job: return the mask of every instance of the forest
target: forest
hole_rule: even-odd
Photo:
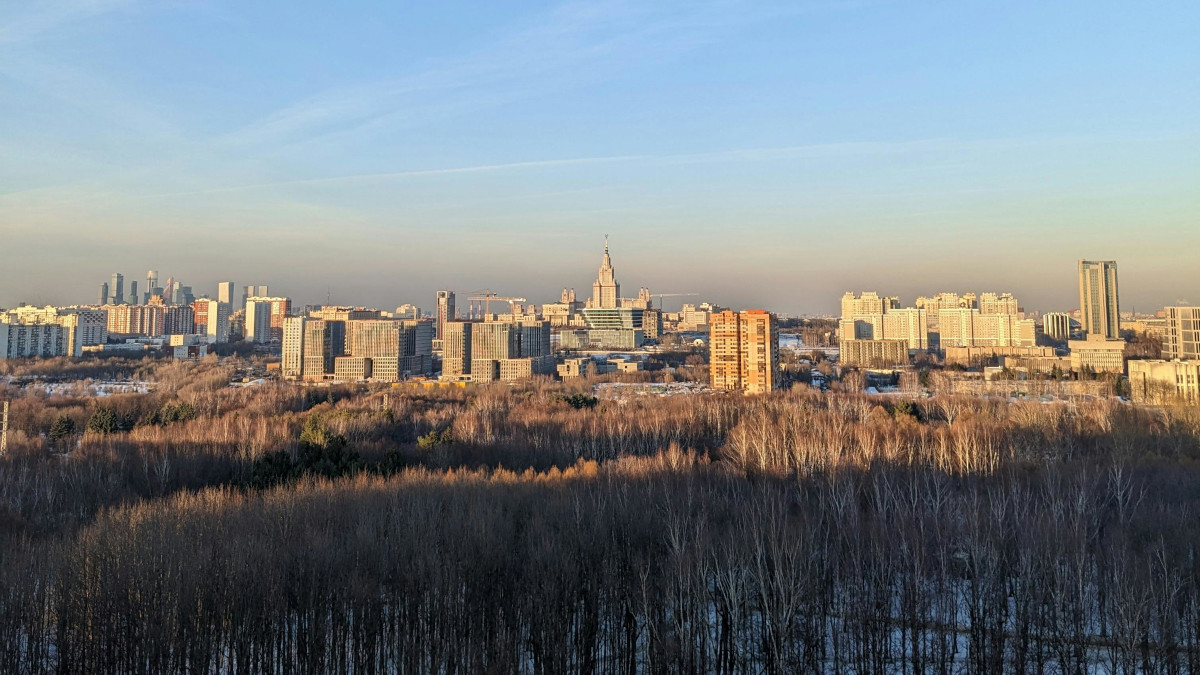
[[[256,386],[229,386],[251,364],[212,358],[194,364],[151,360],[66,366],[75,378],[134,378],[154,383],[149,393],[90,396],[32,386],[54,371],[11,373],[0,397],[11,401],[8,453],[0,461],[0,673],[1200,673],[1200,408],[1142,407],[1103,398],[1054,403],[960,396],[936,390],[892,397],[804,387],[755,398],[722,394],[596,400],[588,381],[443,389],[367,386],[307,388],[269,380]]]

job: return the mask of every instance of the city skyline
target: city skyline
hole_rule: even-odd
[[[345,6],[332,23],[322,11],[277,4],[52,1],[0,8],[0,80],[11,94],[0,103],[0,224],[6,255],[0,271],[0,305],[86,303],[115,269],[138,281],[146,269],[170,270],[207,294],[225,279],[264,279],[298,299],[376,304],[429,301],[436,289],[490,288],[550,301],[565,284],[585,294],[599,237],[611,232],[623,282],[661,292],[692,291],[727,306],[769,307],[784,313],[834,314],[841,292],[868,289],[909,297],[946,290],[1010,290],[1035,310],[1068,309],[1075,303],[1072,267],[1077,258],[1121,260],[1123,305],[1141,310],[1200,299],[1192,258],[1200,239],[1198,88],[1191,34],[1200,10],[1192,3],[1092,3],[1086,9],[1033,3],[915,7],[889,3],[495,3],[486,7]],[[704,262],[720,255],[755,262],[713,275]]]
[[[437,297],[443,290],[466,296],[473,291],[471,285],[441,286],[422,297],[386,289],[373,288],[371,283],[360,286],[361,292],[353,295],[345,295],[339,288],[336,294],[331,284],[321,287],[322,278],[309,275],[296,280],[291,286],[312,289],[309,295],[285,292],[279,294],[290,298],[297,306],[326,304],[326,298],[333,305],[373,307],[386,310],[408,302],[420,308],[425,315],[434,316],[437,312]],[[891,279],[885,274],[863,274],[860,281],[847,288],[847,292],[876,291],[888,296],[897,295],[908,305],[921,295],[945,292],[985,292],[1003,289],[1006,294],[1017,285],[1000,283],[995,284],[969,283],[963,287],[922,287],[906,292],[897,289],[912,289],[912,284],[903,280]],[[1078,270],[1073,266],[1069,273],[1076,285],[1065,292],[1060,288],[1014,293],[1020,298],[1022,311],[1039,313],[1080,310],[1078,298]],[[688,292],[686,297],[669,297],[662,300],[666,309],[676,309],[684,304],[710,301],[725,306],[733,306],[748,309],[768,306],[763,303],[754,303],[753,296],[743,293],[744,289],[716,285],[712,294]],[[777,305],[771,307],[772,311],[786,315],[839,316],[839,294],[817,299],[824,310],[803,309],[790,311]],[[1187,297],[1177,297],[1158,304],[1138,304],[1122,300],[1121,313],[1151,314],[1169,306],[1194,304]],[[584,289],[579,297],[588,297],[587,285],[583,284],[573,286],[561,284],[532,295],[524,289],[515,289],[528,295],[529,304],[539,305],[556,302],[563,288]],[[83,298],[43,301],[18,300],[6,305],[0,301],[0,307],[16,307],[21,301],[30,306],[94,305],[95,284],[91,291],[92,300]],[[217,281],[194,284],[181,274],[181,279],[187,279],[196,299],[204,298],[217,299],[220,293],[220,286],[229,282]],[[1057,305],[1044,306],[1025,300],[1030,296],[1039,297],[1061,296],[1067,298]],[[678,295],[680,291],[691,290],[683,287],[665,291],[656,286],[649,286],[652,294],[665,292],[669,295]],[[1169,290],[1182,288],[1177,283],[1166,289],[1148,289],[1148,294],[1171,295]],[[121,273],[113,273],[101,284],[109,297],[116,292],[108,288],[111,280]],[[603,239],[602,263],[609,260],[608,242]],[[746,302],[728,302],[727,297],[750,297]],[[1121,296],[1126,299],[1128,292],[1123,280]],[[365,302],[364,297],[383,298],[377,302]],[[543,280],[538,286],[553,285],[553,280]],[[634,284],[644,287],[648,285],[639,279]],[[571,272],[571,279],[581,276],[579,272]],[[869,283],[868,279],[880,279],[874,286]],[[233,289],[240,294],[242,288],[235,285]],[[655,277],[652,269],[644,276]],[[593,291],[597,280],[593,272]],[[464,316],[465,306],[457,316]],[[127,280],[124,285],[127,291],[129,284]],[[234,303],[236,310],[241,303]],[[633,273],[641,276],[637,269]]]

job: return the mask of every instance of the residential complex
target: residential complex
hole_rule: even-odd
[[[67,336],[67,329],[56,323],[32,323],[28,324],[0,322],[0,358],[56,357],[73,355]]]
[[[693,304],[684,304],[678,313],[666,313],[661,317],[665,324],[669,325],[672,331],[681,332],[709,332],[712,314],[728,309],[708,303],[700,303],[699,305]]]
[[[979,309],[945,309],[940,312],[940,327],[939,344],[943,349],[951,347],[1031,347],[1036,345],[1036,323],[1030,319],[1025,319],[1021,312],[986,313]]]
[[[206,336],[209,343],[219,344],[228,342],[230,334],[230,323],[231,307],[227,302],[208,299],[195,300],[192,306],[194,317],[194,334]]]
[[[244,329],[244,337],[245,341],[263,344],[270,343],[272,338],[271,329],[271,323],[272,307],[269,301],[261,301],[251,298],[245,304]]]
[[[73,356],[81,356],[83,348],[106,343],[108,338],[107,314],[104,310],[85,307],[65,307],[61,308],[49,306],[39,308],[24,306],[9,311],[0,315],[0,323],[13,325],[54,324],[64,327],[64,341],[61,352],[54,355]]]
[[[904,341],[910,350],[920,351],[956,348],[994,347],[999,348],[1032,346],[1036,344],[1036,325],[1031,319],[1025,319],[1016,299],[1010,294],[983,293],[977,297],[973,292],[962,295],[946,292],[929,297],[918,297],[914,307],[902,308],[897,297],[883,297],[874,292],[865,292],[858,296],[848,292],[842,298],[842,314],[839,324],[840,343],[845,345],[853,341]],[[875,346],[852,350],[852,358],[861,357],[874,360],[891,360],[897,347]]]
[[[291,299],[286,297],[273,297],[265,295],[253,295],[248,297],[245,304],[246,314],[245,322],[246,330],[246,340],[261,343],[281,342],[283,331],[283,322],[285,318],[291,315]],[[267,288],[261,285],[260,289],[265,292]]]
[[[284,377],[312,381],[338,381],[367,379],[394,382],[413,376],[431,374],[433,369],[432,345],[434,326],[432,321],[377,317],[380,312],[358,308],[328,308],[311,312],[308,316],[284,318],[282,330],[281,373]]]
[[[107,331],[110,335],[155,337],[164,335],[193,333],[195,324],[193,307],[188,306],[166,305],[158,303],[146,305],[108,305],[101,308],[107,313]]]
[[[839,362],[846,366],[857,366],[869,368],[878,368],[902,366],[910,363],[910,353],[908,341],[902,339],[856,340],[841,341]]]

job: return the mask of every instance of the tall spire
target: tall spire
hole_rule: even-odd
[[[615,279],[615,274],[610,257],[608,235],[605,234],[605,249],[597,279],[593,286],[593,294],[588,306],[599,308],[614,308],[618,306],[620,289],[618,283]]]

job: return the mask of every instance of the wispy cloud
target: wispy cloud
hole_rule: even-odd
[[[628,155],[624,156],[595,157],[539,160],[470,166],[359,174],[278,181],[246,185],[152,195],[154,197],[173,197],[204,194],[216,194],[279,187],[362,182],[372,182],[444,175],[483,173],[512,170],[606,163],[629,161],[644,158],[644,156]]]
[[[300,141],[389,125],[412,126],[450,114],[493,107],[549,90],[587,86],[640,63],[671,58],[708,44],[747,25],[767,20],[797,7],[722,1],[692,2],[654,6],[620,0],[601,2],[569,2],[559,5],[525,26],[512,27],[511,32],[468,54],[428,61],[413,71],[390,78],[324,91],[290,105],[227,135],[225,140],[236,145]]]
[[[0,9],[0,45],[33,42],[66,26],[109,13],[125,10],[137,4],[140,0],[45,0],[38,2],[9,2],[7,9]]]
[[[290,187],[388,182],[430,177],[503,172],[617,163],[646,164],[738,163],[868,156],[934,154],[947,157],[961,157],[992,150],[1012,151],[1021,148],[1046,148],[1114,142],[1110,140],[1078,136],[977,139],[934,138],[893,141],[860,141],[757,147],[671,154],[636,154],[531,160],[438,168],[432,168],[313,177],[217,187],[207,189],[159,193],[145,196],[151,198],[228,193]]]

